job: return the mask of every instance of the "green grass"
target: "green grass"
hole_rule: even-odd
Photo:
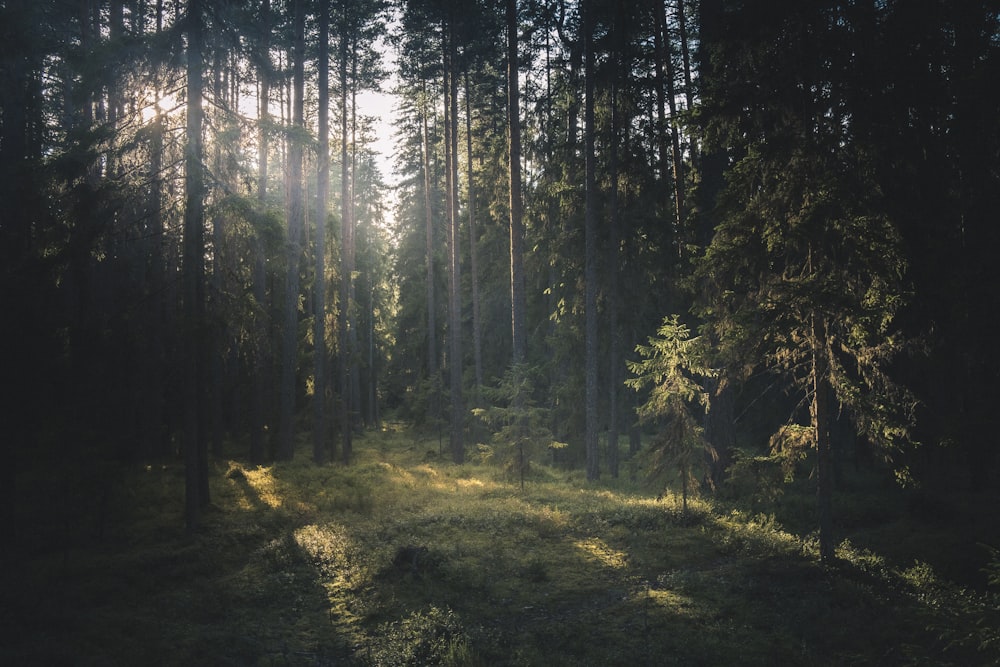
[[[524,490],[497,467],[472,463],[457,467],[437,457],[437,444],[401,430],[370,434],[356,442],[357,460],[351,467],[311,465],[304,445],[295,461],[255,469],[239,461],[216,461],[212,477],[213,504],[195,535],[182,531],[182,473],[174,465],[118,471],[110,485],[116,511],[95,522],[93,512],[77,510],[70,525],[59,515],[73,509],[73,503],[45,503],[45,485],[26,495],[19,523],[34,521],[43,537],[21,540],[6,573],[0,663],[59,665],[173,664],[246,665],[796,665],[993,664],[1000,654],[977,649],[967,630],[996,610],[938,579],[927,566],[900,568],[876,552],[844,543],[836,566],[820,566],[812,540],[782,530],[772,516],[727,510],[695,498],[685,516],[678,499],[620,479],[588,485],[579,474],[535,464]]]

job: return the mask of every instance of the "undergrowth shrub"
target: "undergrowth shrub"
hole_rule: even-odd
[[[726,529],[721,531],[717,539],[720,550],[729,555],[752,557],[770,557],[802,553],[804,543],[797,537],[784,531],[773,515],[758,514],[751,516],[734,509],[728,516],[720,517],[718,523]]]
[[[397,667],[420,667],[434,665],[455,666],[476,664],[472,638],[466,630],[457,614],[447,607],[442,609],[432,605],[425,611],[416,611],[401,620],[381,625],[369,646],[368,663],[374,666]]]
[[[956,664],[989,664],[1000,665],[1000,596],[995,592],[978,592],[969,590],[940,577],[929,564],[917,561],[909,568],[898,570],[889,566],[884,558],[866,549],[859,549],[846,540],[837,548],[837,557],[903,595],[916,601],[930,613],[927,630],[940,644],[940,649]],[[1000,571],[1000,551],[990,548],[993,558],[986,571],[992,586],[1000,583],[996,578]]]
[[[324,526],[308,525],[296,530],[294,534],[294,541],[298,548],[303,552],[322,575],[330,578],[344,574],[346,569],[356,560],[353,556],[356,550],[353,546],[350,536],[344,528],[335,524],[330,524]]]
[[[935,612],[935,621],[927,628],[945,642],[946,653],[960,660],[972,660],[971,656],[981,657],[985,664],[1000,665],[1000,596],[993,592],[982,593],[969,590],[937,577],[932,568],[924,563],[917,563],[912,567],[900,573],[900,578],[908,585],[910,594]]]

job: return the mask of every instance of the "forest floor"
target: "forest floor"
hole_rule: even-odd
[[[0,663],[59,665],[774,665],[975,665],[1000,663],[1000,645],[979,645],[997,639],[997,597],[950,584],[929,563],[905,557],[908,529],[878,537],[891,510],[875,496],[842,506],[860,515],[859,542],[843,541],[835,565],[821,566],[811,534],[784,530],[772,514],[754,514],[695,499],[684,513],[679,498],[626,479],[587,483],[581,473],[535,464],[523,488],[497,466],[481,459],[457,467],[440,456],[437,440],[423,440],[403,428],[360,437],[353,466],[311,464],[304,442],[294,462],[254,468],[238,460],[216,460],[211,474],[212,504],[194,535],[183,530],[183,470],[173,463],[94,474],[89,486],[102,490],[96,503],[53,504],[21,482],[21,523],[34,516],[34,529],[6,551]],[[860,543],[897,545],[889,557]]]

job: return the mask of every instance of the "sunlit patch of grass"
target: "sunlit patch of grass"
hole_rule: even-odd
[[[663,589],[649,588],[642,593],[652,604],[678,614],[688,614],[696,606],[693,598],[668,589]]]
[[[574,541],[574,545],[590,559],[594,560],[607,568],[621,569],[627,567],[628,554],[623,551],[612,548],[600,538],[591,537]]]
[[[787,556],[816,550],[811,543],[783,530],[772,515],[757,514],[752,516],[742,512],[734,510],[727,515],[718,517],[717,525],[723,529],[719,534],[719,545],[724,552],[736,555],[759,557]]]
[[[263,466],[246,468],[235,462],[231,461],[226,475],[235,485],[243,487],[244,492],[237,501],[240,509],[252,510],[260,503],[272,509],[280,508],[283,504],[283,497],[273,476],[273,466]]]
[[[504,665],[691,664],[894,664],[947,662],[942,637],[952,619],[980,617],[949,615],[958,603],[926,566],[895,570],[878,554],[843,543],[836,553],[843,561],[833,568],[820,567],[812,540],[786,530],[773,516],[717,509],[709,499],[690,498],[686,513],[677,495],[622,480],[587,482],[582,474],[536,464],[523,490],[489,463],[450,464],[446,457],[428,457],[438,443],[397,428],[356,439],[354,464],[313,465],[304,439],[296,460],[254,469],[238,461],[219,462],[211,478],[214,505],[197,534],[185,535],[182,528],[183,475],[179,468],[140,471],[123,482],[137,508],[115,531],[123,542],[74,546],[64,567],[62,553],[34,561],[27,570],[46,595],[16,594],[13,599],[67,648],[48,653],[58,662],[112,645],[107,662],[137,664],[175,655],[177,664],[479,664]],[[23,664],[29,649],[0,649],[0,663]]]

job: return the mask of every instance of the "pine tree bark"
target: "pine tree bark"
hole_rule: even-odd
[[[342,459],[345,465],[349,465],[353,455],[353,410],[351,372],[354,352],[350,345],[351,301],[353,274],[353,205],[350,195],[349,142],[350,117],[348,103],[349,80],[348,76],[350,31],[346,14],[346,8],[342,8],[341,23],[339,27],[339,49],[338,60],[340,85],[341,185],[341,278],[339,298],[338,335],[338,344],[340,356],[339,377]]]
[[[677,111],[675,97],[675,74],[667,25],[665,7],[662,0],[657,0],[655,4],[656,17],[655,46],[657,54],[655,69],[657,84],[657,118],[660,131],[660,152],[662,177],[666,178],[667,173],[671,173],[674,209],[675,239],[679,255],[681,244],[680,237],[683,227],[684,186],[683,181],[683,167],[677,119]],[[668,152],[666,143],[669,136],[670,152],[669,169],[667,156]],[[666,108],[669,108],[669,120],[666,114]],[[667,193],[668,189],[664,187],[663,192]]]
[[[598,434],[598,376],[597,263],[597,211],[595,133],[595,60],[593,38],[593,0],[584,0],[584,68],[585,90],[584,128],[585,140],[585,262],[584,274],[585,290],[584,308],[585,312],[585,428],[586,473],[587,480],[596,480],[600,477]]]
[[[289,140],[288,153],[288,187],[287,268],[285,288],[283,345],[282,350],[281,413],[280,417],[281,429],[278,452],[278,459],[291,460],[294,456],[294,425],[297,379],[299,274],[302,251],[301,240],[304,224],[303,187],[303,146],[300,137],[294,136]],[[292,103],[292,126],[300,130],[304,129],[304,32],[305,14],[302,0],[293,0]]]
[[[436,298],[434,260],[435,237],[431,183],[431,167],[429,127],[429,101],[425,87],[422,92],[421,106],[423,181],[425,224],[425,245],[427,344],[427,367],[428,379],[432,380],[437,376],[438,370],[436,331]],[[420,84],[425,86],[425,81]]]
[[[525,318],[526,310],[526,289],[524,271],[524,241],[523,204],[521,186],[521,147],[517,4],[517,0],[506,0],[508,108],[509,155],[509,182],[511,311],[512,341],[512,364],[516,366],[525,362],[527,342]]]
[[[255,339],[252,405],[250,432],[250,461],[256,464],[262,463],[265,457],[264,427],[266,398],[269,377],[265,349],[269,336],[266,313],[266,252],[263,239],[263,230],[257,230],[254,242],[254,262],[252,276],[253,291],[256,310],[254,317],[254,329]],[[266,207],[268,175],[270,81],[271,77],[269,47],[270,23],[270,0],[261,0],[262,35],[259,55],[261,64],[258,69],[259,99],[258,158],[258,173],[257,196],[261,211]]]
[[[834,548],[832,532],[832,511],[833,477],[830,434],[830,417],[828,403],[829,382],[828,377],[828,363],[826,355],[826,331],[821,316],[814,314],[811,319],[812,379],[812,394],[811,417],[817,451],[817,493],[820,557],[823,562],[831,562],[834,557]]]
[[[318,42],[318,111],[318,125],[316,212],[314,298],[314,384],[313,459],[319,465],[327,460],[327,422],[326,399],[327,382],[326,367],[327,361],[326,338],[326,269],[325,264],[327,203],[329,187],[329,0],[321,0],[317,6]]]
[[[188,532],[198,528],[201,508],[210,501],[202,484],[203,470],[207,471],[206,446],[201,424],[203,389],[203,373],[201,367],[203,361],[204,293],[204,182],[202,132],[203,120],[201,102],[203,95],[203,11],[202,0],[193,0],[189,3],[186,29],[187,35],[187,143],[185,149],[185,204],[183,228],[183,303],[186,329],[185,342],[184,449],[185,471],[185,522]]]
[[[475,192],[474,179],[472,139],[472,118],[469,74],[466,69],[464,77],[466,127],[466,165],[468,195],[470,251],[470,273],[473,327],[473,343],[475,382],[475,400],[478,401],[481,388],[483,384],[482,344],[478,265],[478,240],[476,230]]]
[[[453,26],[453,17],[449,17],[443,30],[444,60],[446,192],[447,215],[449,223],[449,357],[448,362],[450,382],[451,418],[449,442],[454,463],[462,463],[464,459],[464,404],[462,390],[462,367],[460,244],[458,205],[457,160],[457,89],[457,83]]]
[[[608,250],[608,318],[609,322],[608,415],[607,458],[609,473],[613,479],[619,477],[619,426],[618,422],[619,412],[618,388],[623,384],[622,374],[623,362],[621,358],[621,340],[619,328],[619,301],[621,297],[619,290],[620,240],[620,189],[619,185],[620,157],[620,132],[628,132],[628,122],[622,122],[619,101],[619,87],[629,77],[623,66],[624,58],[625,10],[623,2],[618,1],[613,36],[615,75],[611,85],[611,115],[610,162],[609,166],[611,183]]]

